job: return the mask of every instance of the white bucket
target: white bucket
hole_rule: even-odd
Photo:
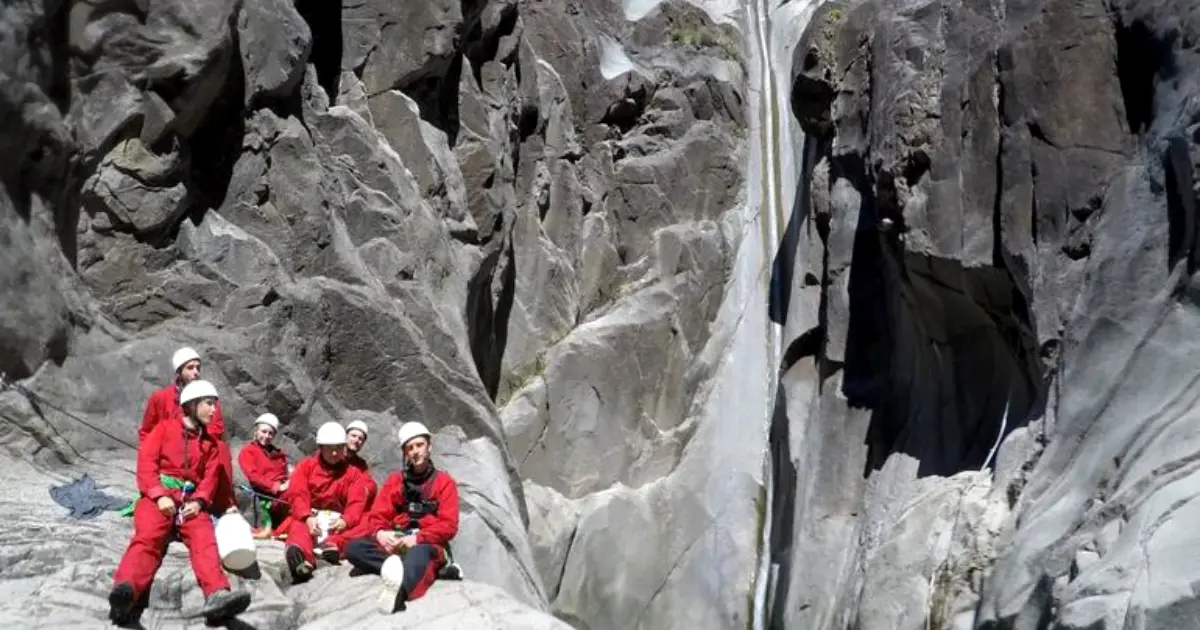
[[[251,526],[239,513],[230,513],[220,517],[215,527],[216,540],[219,554],[224,565],[228,569],[234,571],[243,570],[253,565],[256,560],[256,547]]]

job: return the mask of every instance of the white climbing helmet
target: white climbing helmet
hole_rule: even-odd
[[[209,397],[215,399],[219,398],[215,388],[210,382],[198,379],[190,383],[183,388],[180,394],[180,405],[199,399]]]
[[[268,426],[277,431],[279,424],[278,418],[273,414],[268,412],[261,415],[255,420],[255,426],[262,424]]]
[[[173,355],[172,360],[172,369],[176,372],[187,363],[193,360],[197,360],[201,358],[199,354],[193,349],[189,347],[179,348]]]
[[[349,423],[346,427],[347,433],[352,430],[358,430],[362,432],[365,438],[368,434],[368,429],[367,425],[364,421],[360,420],[356,420]]]
[[[346,443],[346,431],[338,422],[327,422],[320,426],[317,432],[316,441],[316,445],[340,445]]]
[[[431,441],[431,434],[424,424],[415,421],[405,423],[399,430],[398,437],[402,448],[410,440],[416,437],[423,436]]]

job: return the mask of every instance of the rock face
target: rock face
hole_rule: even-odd
[[[0,280],[9,299],[0,308],[0,370],[25,389],[0,391],[4,468],[30,510],[1,528],[4,555],[22,559],[0,573],[12,596],[0,616],[13,621],[33,610],[56,625],[95,626],[130,525],[110,513],[86,522],[69,522],[45,490],[85,472],[104,479],[113,493],[133,496],[132,449],[145,398],[169,380],[169,356],[182,344],[201,351],[204,376],[218,386],[235,451],[250,435],[252,417],[269,410],[283,419],[279,440],[293,459],[312,451],[314,429],[327,420],[365,419],[372,430],[366,453],[378,479],[401,463],[393,432],[402,420],[421,419],[435,430],[435,460],[458,479],[465,504],[455,554],[471,581],[437,586],[402,622],[435,627],[666,627],[685,617],[703,628],[747,624],[761,519],[763,421],[735,443],[739,417],[713,418],[711,398],[745,308],[725,293],[748,231],[744,178],[748,107],[743,43],[732,13],[685,4],[548,3],[487,0],[429,3],[207,0],[197,2],[17,2],[0,9],[0,145],[8,157],[0,167]],[[267,545],[261,578],[240,580],[257,598],[243,621],[256,627],[321,628],[348,624],[364,580],[324,566],[311,586],[289,587],[273,546]],[[157,580],[147,624],[181,628],[200,597],[179,549],[173,549]],[[767,405],[767,362],[758,361],[758,398]],[[39,533],[51,528],[56,542],[42,546]]]
[[[328,419],[368,421],[367,457],[379,479],[402,463],[393,434],[401,421],[420,418],[435,430],[435,460],[459,480],[464,509],[455,552],[468,581],[440,584],[401,617],[365,614],[375,580],[323,565],[313,583],[290,587],[274,542],[260,548],[261,576],[236,578],[256,599],[241,621],[256,628],[413,627],[565,628],[1178,629],[1194,617],[1195,381],[1197,210],[1200,170],[1200,10],[1183,0],[780,3],[722,0],[340,2],[253,0],[5,3],[0,15],[0,287],[0,372],[23,387],[0,390],[2,476],[13,518],[0,522],[4,622],[100,627],[112,571],[131,530],[114,514],[72,522],[46,491],[85,472],[132,497],[133,440],[147,394],[168,380],[171,351],[191,344],[220,391],[235,450],[249,437],[251,418],[270,410],[283,420],[280,441],[294,459],[312,450],[314,429]],[[153,592],[147,624],[182,629],[200,597],[181,549],[172,548]]]
[[[784,404],[771,438],[777,468],[772,559],[779,564],[772,627],[835,628],[1176,628],[1192,617],[1197,569],[1184,551],[1195,542],[1193,519],[1196,384],[1189,356],[1198,314],[1194,303],[1196,178],[1200,164],[1200,88],[1194,42],[1200,31],[1200,13],[1188,2],[1059,2],[1032,3],[827,3],[818,10],[794,49],[791,110],[809,136],[801,194],[784,242],[785,318]]]

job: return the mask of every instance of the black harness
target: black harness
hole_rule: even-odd
[[[438,501],[430,498],[428,492],[438,471],[432,467],[428,473],[419,479],[415,479],[411,470],[406,470],[404,478],[404,490],[403,503],[397,507],[397,512],[409,515],[410,527],[416,526],[419,519],[436,513],[439,507]]]

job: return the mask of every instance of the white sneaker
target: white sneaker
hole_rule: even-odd
[[[377,603],[379,611],[383,614],[392,614],[399,608],[403,608],[404,604],[401,597],[404,577],[404,567],[402,557],[392,555],[387,558],[380,569],[381,585]]]

